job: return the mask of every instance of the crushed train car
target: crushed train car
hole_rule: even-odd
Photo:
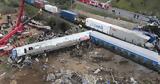
[[[55,38],[50,40],[46,40],[44,41],[31,44],[19,47],[13,49],[10,57],[11,59],[12,60],[17,62],[20,59],[26,56],[27,55],[38,55],[36,54],[46,53],[51,51],[56,50],[63,48],[72,46],[78,44],[80,42],[84,41],[89,40],[90,36],[89,38],[89,33],[92,31],[85,31],[87,32],[83,32],[79,33],[66,36],[62,37]]]

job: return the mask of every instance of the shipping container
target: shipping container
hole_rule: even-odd
[[[44,8],[45,11],[52,13],[57,13],[58,12],[58,8],[55,6],[49,5],[45,5]]]
[[[71,22],[76,22],[77,20],[78,14],[74,12],[67,10],[61,10],[60,14],[60,18],[61,17]]]

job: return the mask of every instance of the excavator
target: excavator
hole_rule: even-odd
[[[18,17],[16,23],[15,27],[14,25],[11,31],[2,38],[0,40],[0,56],[4,56],[2,55],[7,52],[4,51],[4,48],[8,47],[8,43],[9,39],[13,37],[16,33],[22,33],[24,29],[24,25],[25,25],[30,22],[33,18],[40,14],[41,14],[41,9],[40,7],[40,11],[32,17],[24,21],[23,22],[24,13],[25,1],[28,1],[26,0],[20,0],[19,8],[19,12]],[[43,3],[42,0],[41,1],[41,2],[38,3]]]

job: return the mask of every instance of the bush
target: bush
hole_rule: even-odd
[[[63,22],[61,24],[60,22],[60,26],[59,24],[61,30],[63,31],[61,32],[64,32],[68,30],[68,29],[72,26],[67,23]]]
[[[18,6],[19,0],[0,0],[1,3],[8,6],[9,7],[18,7],[19,5]]]
[[[47,21],[47,25],[49,25],[52,29],[56,26],[56,22],[54,17],[49,17]]]
[[[14,8],[8,7],[7,6],[3,6],[3,8],[2,6],[0,11],[3,15],[4,14],[16,13],[18,11]]]
[[[75,3],[74,2],[74,0],[54,0],[54,3],[62,9],[66,9],[70,8],[71,4]],[[50,1],[52,0],[48,0]]]
[[[25,5],[25,10],[28,16],[32,16],[36,14],[39,10],[34,7],[29,5]]]
[[[16,9],[18,6],[18,2],[14,0],[0,0],[1,1],[0,4],[0,13],[2,14],[15,13],[17,12]],[[17,7],[14,6],[17,4]]]
[[[19,2],[16,0],[10,0],[10,2],[9,6],[15,7],[19,7]]]

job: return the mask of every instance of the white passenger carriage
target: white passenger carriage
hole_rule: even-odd
[[[27,45],[20,47],[14,48],[12,51],[11,59],[12,58],[14,60],[16,60],[21,57],[27,55],[34,55],[43,53],[59,49],[72,46],[75,45],[80,42],[87,40],[89,40],[90,36],[89,38],[89,33],[92,31],[87,31],[85,32],[79,33],[66,36],[62,37],[56,38],[53,39],[40,42]]]

